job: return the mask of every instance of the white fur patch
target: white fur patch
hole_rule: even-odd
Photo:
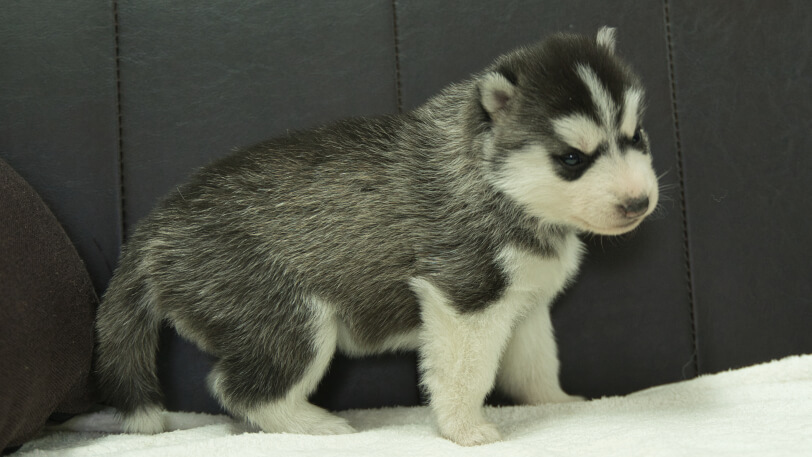
[[[585,115],[581,114],[574,114],[557,119],[553,121],[553,126],[556,133],[565,143],[587,154],[592,153],[603,142],[607,140],[605,130],[595,123],[592,119]]]
[[[561,388],[559,378],[560,362],[548,303],[541,303],[519,322],[502,358],[497,383],[500,389],[522,404],[560,403],[580,400],[581,398],[568,395]]]
[[[343,353],[347,355],[356,357],[405,350],[416,350],[419,346],[419,340],[420,330],[416,329],[412,331],[391,336],[375,347],[371,347],[360,344],[354,339],[346,325],[342,322],[338,323],[338,349]]]
[[[651,156],[629,151],[620,158],[615,160],[615,167],[617,171],[618,179],[612,190],[619,200],[625,201],[637,199],[643,197],[649,197],[649,208],[646,216],[653,210],[657,203],[659,196],[659,192],[657,180],[652,168],[652,161]]]
[[[614,53],[616,45],[616,29],[612,27],[603,26],[598,31],[596,40],[598,45],[603,47]]]
[[[643,91],[639,88],[633,87],[628,89],[624,93],[624,103],[622,116],[620,126],[621,133],[627,137],[632,137],[638,125],[638,118],[644,96]]]
[[[334,356],[337,346],[337,320],[331,307],[318,297],[312,296],[309,301],[313,315],[313,323],[315,330],[315,340],[313,344],[315,355],[308,369],[303,378],[290,392],[304,399],[315,390]]]
[[[499,175],[494,178],[494,185],[520,204],[524,206],[529,213],[550,224],[573,224],[567,214],[573,210],[573,197],[570,193],[566,183],[557,176],[550,162],[549,153],[540,145],[531,145],[509,154]]]
[[[580,63],[576,68],[576,71],[589,90],[592,99],[597,109],[598,115],[602,122],[604,127],[613,126],[617,107],[606,88],[600,80],[594,70],[588,66]]]
[[[155,405],[151,405],[122,416],[122,430],[126,433],[155,434],[163,432],[165,428],[161,408]]]
[[[569,234],[563,243],[557,246],[558,252],[556,256],[542,256],[514,246],[507,246],[501,250],[498,256],[498,261],[510,278],[508,293],[531,292],[541,296],[546,301],[552,299],[558,292],[564,288],[568,280],[576,273],[583,254],[583,245],[575,234]]]

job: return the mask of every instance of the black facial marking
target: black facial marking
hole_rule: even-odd
[[[569,167],[576,167],[580,165],[584,162],[583,156],[584,156],[581,152],[573,148],[568,152],[561,156],[559,158],[563,164]]]
[[[602,152],[600,148],[590,156],[575,148],[569,148],[564,153],[552,157],[556,168],[556,173],[563,179],[567,181],[573,181],[579,178],[589,169],[596,159]]]
[[[639,144],[642,138],[641,137],[641,133],[639,128],[637,128],[634,133],[631,139],[631,144],[635,145]]]
[[[619,142],[623,149],[628,148],[633,148],[645,154],[648,152],[648,146],[647,137],[641,127],[637,127],[634,133],[631,137],[622,136],[619,140]]]

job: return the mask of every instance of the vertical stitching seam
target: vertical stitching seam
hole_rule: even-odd
[[[693,362],[693,366],[696,375],[700,375],[698,349],[699,345],[696,318],[696,305],[693,285],[692,264],[692,259],[690,251],[688,218],[683,161],[677,94],[671,25],[669,0],[664,0],[664,12],[667,50],[673,119],[674,120],[675,142],[677,158],[676,167],[679,180],[680,198],[680,204],[682,215],[683,246],[686,276],[685,278],[688,292],[692,337],[693,352],[692,357],[683,367],[683,378],[686,367]]]
[[[397,8],[397,0],[392,0],[391,4],[392,10],[393,32],[393,40],[395,56],[396,97],[397,109],[398,114],[402,113],[402,87],[401,83],[400,50],[399,34]],[[419,361],[415,362],[415,374],[417,382],[415,388],[416,388],[415,397],[418,405],[428,403],[421,388]]]
[[[395,59],[396,87],[396,95],[397,109],[399,114],[402,113],[402,97],[401,74],[400,59],[399,50],[400,46],[399,39],[398,20],[397,9],[397,0],[392,0],[391,7],[392,5],[393,23],[393,31]]]
[[[118,135],[119,183],[120,225],[120,241],[122,245],[126,240],[127,216],[125,202],[125,187],[124,164],[123,141],[122,102],[121,101],[122,97],[121,92],[120,39],[119,17],[118,0],[113,0],[114,34],[115,56],[116,90],[116,100]]]

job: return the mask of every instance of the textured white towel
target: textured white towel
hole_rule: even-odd
[[[359,432],[351,435],[328,436],[252,433],[227,417],[184,413],[167,413],[167,422],[174,431],[151,436],[115,434],[98,430],[118,430],[118,424],[109,410],[77,417],[55,430],[49,430],[22,448],[16,456],[204,457],[297,455],[302,456],[445,456],[468,455],[495,456],[715,456],[812,456],[812,355],[805,355],[654,388],[623,397],[611,397],[577,404],[488,408],[485,414],[501,428],[505,441],[473,448],[463,448],[438,437],[429,410],[423,407],[340,412]],[[67,431],[63,429],[96,431]]]

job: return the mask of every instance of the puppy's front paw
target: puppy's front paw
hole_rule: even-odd
[[[126,433],[149,434],[157,434],[163,432],[165,428],[164,419],[161,413],[161,408],[151,405],[126,414],[122,415],[122,430]]]
[[[441,434],[446,438],[462,446],[474,446],[492,443],[501,440],[501,436],[497,428],[494,424],[485,422],[477,424],[460,425],[449,427],[445,427],[441,430]]]
[[[344,418],[334,417],[333,420],[326,420],[320,423],[315,427],[310,430],[310,434],[319,435],[328,435],[347,434],[356,433],[356,431]]]

